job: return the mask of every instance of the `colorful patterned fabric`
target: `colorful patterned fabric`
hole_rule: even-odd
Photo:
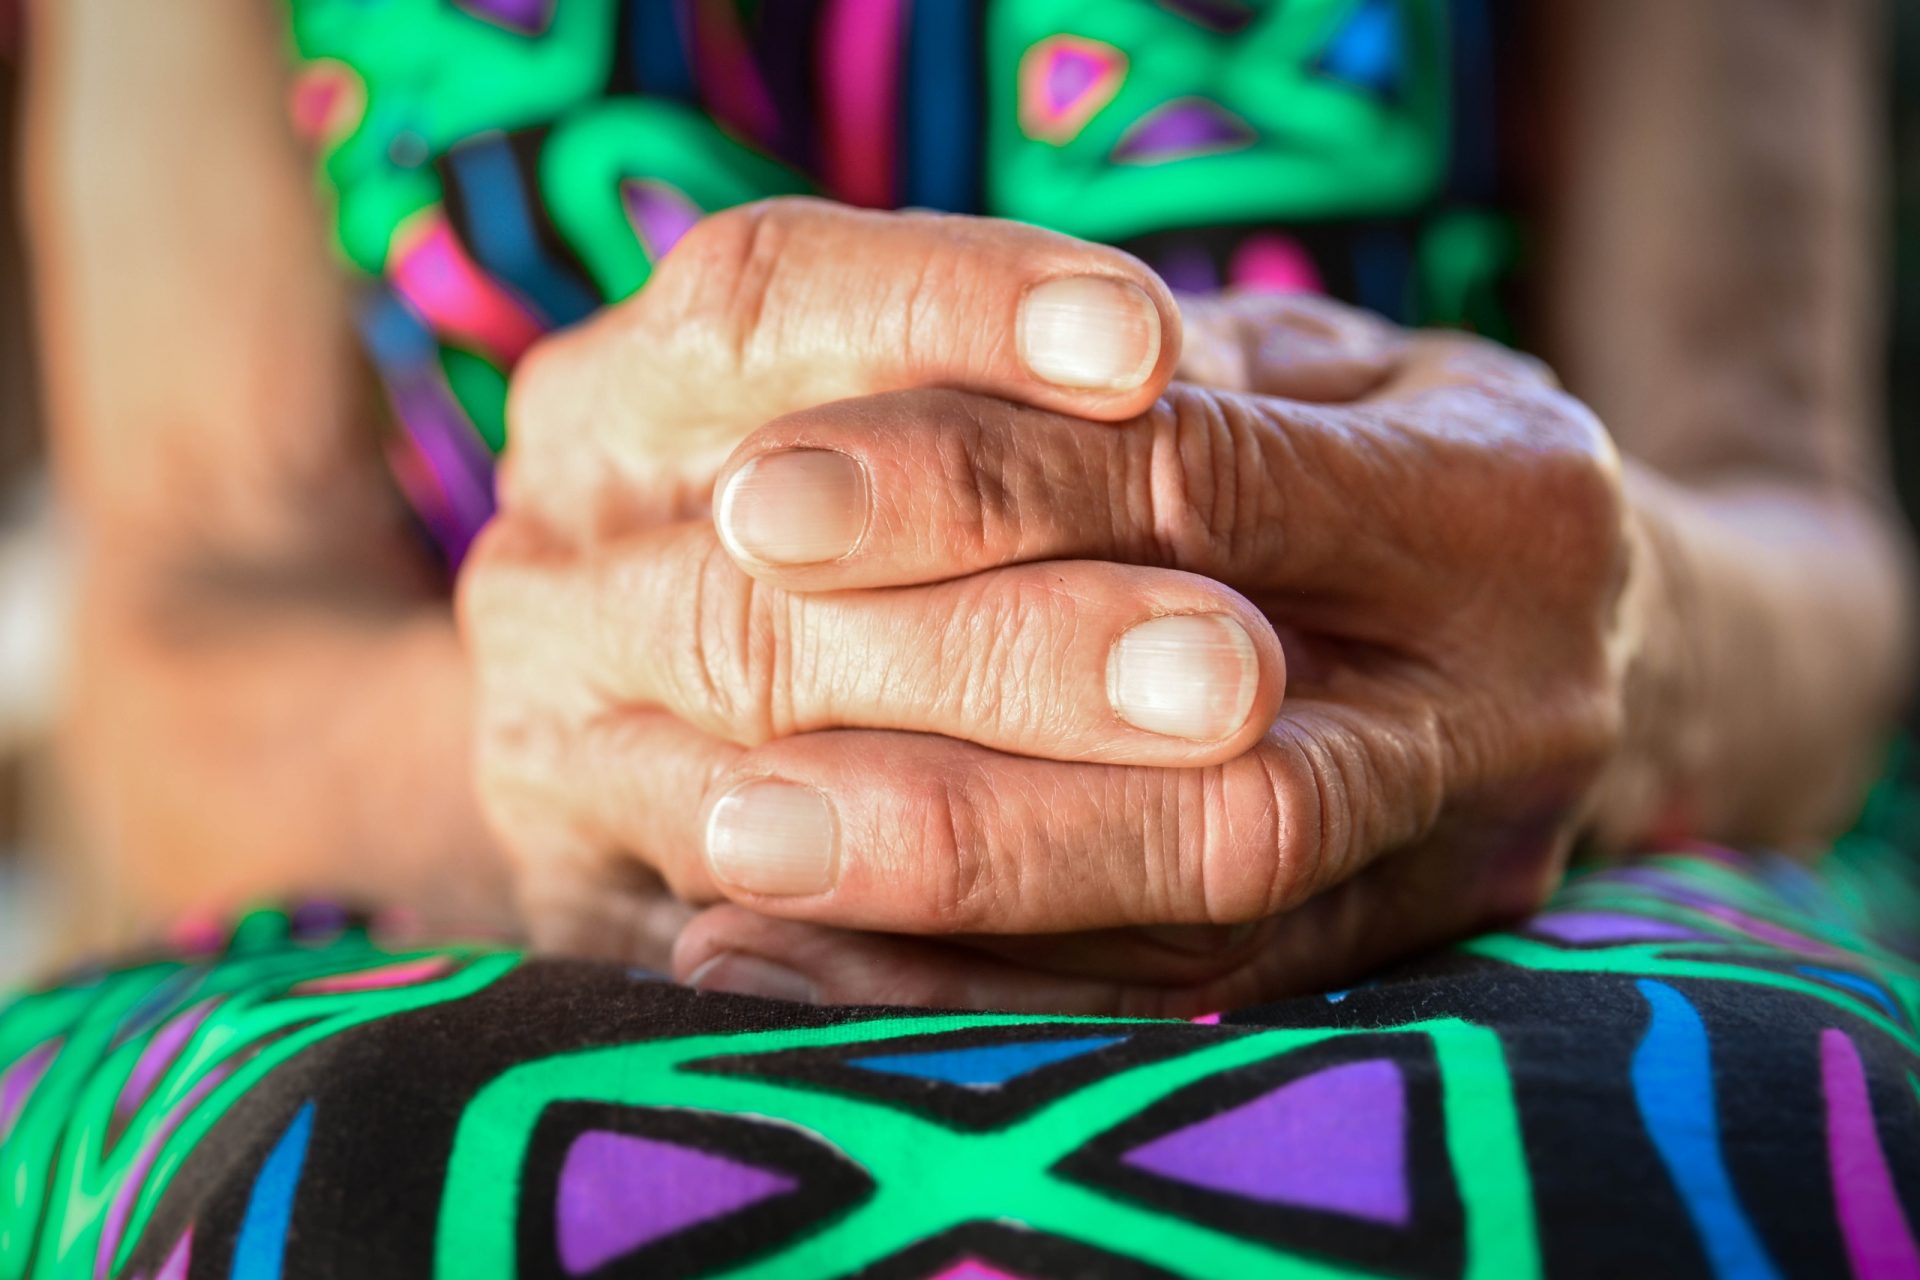
[[[866,206],[922,206],[1016,218],[1133,248],[1178,288],[1202,293],[1223,286],[1334,293],[1403,321],[1462,325],[1509,337],[1499,290],[1517,246],[1499,203],[1490,0],[919,0],[288,0],[302,66],[292,105],[336,202],[340,251],[373,282],[362,325],[400,427],[389,450],[398,481],[452,563],[492,510],[491,461],[505,443],[505,379],[532,341],[643,288],[655,264],[702,213],[767,196],[807,191]]]
[[[694,992],[613,966],[531,959],[481,947],[397,950],[326,908],[254,915],[209,953],[133,965],[25,995],[0,1012],[0,1277],[235,1277],[892,1277],[919,1280],[1085,1277],[1911,1276],[1920,1273],[1920,968],[1885,944],[1871,916],[1915,905],[1906,856],[1865,832],[1848,839],[1821,876],[1781,860],[1697,849],[1579,878],[1534,920],[1345,990],[1179,1023],[807,1007]]]
[[[1920,984],[1915,805],[1891,788],[1821,868],[1697,848],[1578,878],[1538,917],[1339,991],[1177,1023],[805,1007],[686,991],[649,974],[475,946],[405,947],[326,905],[254,914],[229,935],[182,936],[168,953],[0,1000],[0,1279],[276,1280],[280,1277],[888,1277],[965,1280],[1119,1277],[1920,1276]],[[642,289],[654,264],[702,212],[781,191],[988,212],[1128,244],[1180,288],[1326,289],[1405,320],[1506,331],[1496,295],[1515,243],[1495,199],[1489,24],[1477,0],[760,0],[290,0],[303,69],[292,104],[336,197],[341,252],[372,281],[364,329],[395,409],[394,470],[452,562],[488,513],[508,372],[538,335]]]

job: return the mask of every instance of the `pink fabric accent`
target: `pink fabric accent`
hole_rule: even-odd
[[[1219,1025],[1222,1016],[1220,1012],[1214,1012],[1197,1016],[1189,1020],[1191,1023],[1199,1025]]]
[[[845,202],[884,209],[893,205],[902,13],[902,0],[829,0],[822,19],[817,50],[823,98],[824,175],[831,191]]]
[[[480,350],[503,368],[511,368],[521,354],[541,336],[542,327],[526,310],[475,267],[458,242],[443,211],[435,207],[413,216],[395,233],[389,255],[389,277],[395,289],[413,305],[441,336]]]
[[[225,918],[216,912],[209,910],[190,913],[177,919],[167,930],[166,939],[168,949],[184,956],[195,957],[217,953],[223,949],[227,938]]]
[[[1055,35],[1036,43],[1023,54],[1018,71],[1018,106],[1021,128],[1030,137],[1063,146],[1077,136],[1089,121],[1114,98],[1124,80],[1129,63],[1124,52],[1110,45],[1072,35]]]
[[[1263,233],[1248,237],[1235,251],[1229,270],[1231,282],[1239,288],[1256,292],[1322,294],[1326,292],[1324,282],[1312,258],[1298,241],[1289,236]]]
[[[344,64],[333,60],[320,60],[306,67],[297,76],[290,91],[290,112],[296,132],[305,140],[319,144],[330,144],[346,136],[358,127],[364,115],[366,100],[365,88],[357,74]]]
[[[182,1236],[159,1270],[155,1275],[154,1280],[188,1280],[191,1258],[193,1233],[190,1227]]]
[[[1841,1231],[1855,1277],[1861,1280],[1913,1280],[1920,1277],[1920,1253],[1894,1188],[1886,1158],[1877,1133],[1866,1076],[1857,1048],[1843,1032],[1829,1028],[1820,1033],[1821,1072],[1827,1112],[1827,1135],[1832,1184]]]
[[[931,1280],[1020,1280],[1019,1277],[973,1258],[964,1258],[948,1269],[931,1278]]]
[[[440,976],[453,965],[448,957],[435,955],[307,981],[292,988],[292,994],[305,995],[347,993],[400,987],[428,981]]]

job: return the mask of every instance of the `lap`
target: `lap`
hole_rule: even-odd
[[[1781,862],[1697,851],[1578,879],[1539,917],[1341,991],[1178,1023],[796,1006],[692,991],[611,966],[527,958],[485,947],[398,949],[324,911],[256,914],[218,952],[125,965],[20,997],[0,1014],[0,1275],[267,1276],[810,1275],[945,1276],[1371,1274],[1764,1275],[1869,1273],[1916,1263],[1911,1212],[1920,1212],[1920,974],[1868,917],[1899,885],[1844,859],[1817,878]]]

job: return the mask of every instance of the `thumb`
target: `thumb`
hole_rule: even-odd
[[[1187,338],[1175,376],[1186,382],[1218,389],[1326,403],[1351,402],[1374,391],[1397,371],[1404,359],[1408,336],[1376,315],[1321,297],[1303,294],[1231,293],[1213,296],[1180,296]]]

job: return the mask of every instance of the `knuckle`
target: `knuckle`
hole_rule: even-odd
[[[1437,716],[1409,716],[1396,732],[1373,741],[1330,725],[1289,734],[1223,766],[1211,803],[1203,847],[1204,899],[1210,921],[1230,924],[1258,920],[1290,909],[1358,869],[1370,852],[1413,844],[1435,826],[1446,798],[1445,755]]]
[[[620,455],[643,437],[635,399],[626,383],[634,367],[631,305],[600,314],[577,327],[540,340],[518,361],[508,383],[505,447],[496,467],[495,489],[501,511],[540,523],[555,534],[582,543],[594,540],[607,514],[608,482]]]
[[[1590,677],[1577,677],[1563,684],[1558,696],[1540,709],[1534,732],[1540,739],[1536,756],[1554,773],[1574,783],[1590,784],[1600,778],[1626,738],[1627,711],[1617,676],[1599,669]]]
[[[716,541],[697,550],[684,578],[689,597],[672,611],[665,637],[669,652],[655,657],[666,678],[666,694],[675,712],[707,733],[744,745],[757,745],[774,738],[783,712],[775,697],[784,683],[787,654],[784,593],[763,586],[737,568]],[[635,586],[615,582],[594,593],[596,600],[613,599],[624,590],[631,599]],[[607,638],[613,652],[632,638],[615,634]],[[624,624],[604,618],[600,626],[618,629]]]
[[[1006,559],[1022,559],[1024,545],[1039,530],[1026,527],[1040,504],[1022,503],[1009,470],[1031,460],[1030,452],[1013,448],[1017,435],[1014,409],[1004,402],[966,396],[960,402],[961,412],[948,416],[931,405],[906,405],[913,420],[936,422],[946,417],[962,426],[933,433],[929,460],[938,491],[946,496],[946,525],[932,532],[943,552],[958,551],[968,564],[986,564]],[[929,397],[951,393],[909,393]]]
[[[578,448],[583,426],[583,405],[590,400],[594,361],[583,357],[582,347],[591,345],[601,322],[595,320],[578,329],[550,335],[535,343],[516,364],[509,380],[506,405],[507,445],[498,465],[498,488],[504,509],[537,506],[542,495],[554,490],[556,471],[571,451]]]
[[[1459,414],[1471,415],[1478,423],[1428,442],[1427,452],[1444,462],[1482,498],[1471,505],[1470,533],[1457,544],[1475,566],[1502,565],[1517,569],[1529,593],[1540,593],[1559,604],[1579,603],[1616,589],[1624,575],[1627,552],[1627,506],[1621,460],[1614,442],[1594,414],[1574,398],[1546,386],[1484,383],[1469,391],[1466,399],[1443,410],[1449,424],[1462,423]]]
[[[555,407],[563,402],[556,391],[567,382],[563,366],[570,364],[571,345],[578,340],[575,334],[564,332],[546,336],[535,342],[516,363],[508,384],[506,411],[511,447],[502,462],[503,467],[551,436],[542,428],[551,420]]]
[[[1150,792],[1132,802],[1150,816],[1142,832],[1146,879],[1142,887],[1142,902],[1155,918],[1183,925],[1235,926],[1267,916],[1279,865],[1285,820],[1255,751],[1223,765],[1199,769],[1142,773],[1137,778]]]
[[[694,341],[719,358],[723,367],[741,370],[750,362],[768,326],[789,246],[804,227],[821,216],[819,202],[797,197],[780,197],[726,208],[699,220],[667,255],[649,292],[649,317],[671,328],[678,342]]]
[[[1395,340],[1398,330],[1378,314],[1325,296],[1301,293],[1276,296],[1271,303],[1275,310],[1277,326],[1317,342],[1329,351],[1353,357],[1375,356]]]
[[[1619,455],[1610,438],[1590,412],[1565,396],[1554,395],[1559,404],[1553,412],[1557,433],[1554,445],[1539,455],[1532,485],[1543,517],[1540,528],[1549,535],[1538,544],[1572,589],[1581,594],[1610,596],[1624,577],[1628,552],[1627,507]]]
[[[917,856],[929,859],[928,892],[912,908],[912,923],[920,932],[951,933],[991,930],[1006,918],[1001,905],[1020,902],[1018,878],[1019,857],[1002,857],[1004,832],[994,832],[989,814],[980,804],[975,781],[965,770],[947,770],[914,789],[907,828],[918,833]]]
[[[1325,802],[1330,790],[1322,762],[1313,750],[1283,751],[1261,748],[1223,767],[1204,861],[1209,918],[1218,923],[1234,924],[1261,919],[1296,904],[1312,890],[1332,842],[1340,837],[1344,814]]]
[[[1004,325],[955,322],[978,310],[978,264],[950,238],[936,236],[905,243],[911,246],[910,255],[889,278],[887,304],[876,309],[875,314],[893,317],[898,330],[892,335],[873,337],[896,344],[904,368],[913,376],[936,376],[952,363],[969,368],[987,367],[1000,356],[1000,344],[1006,340]]]
[[[983,732],[1064,731],[1074,711],[1061,696],[1073,684],[1067,656],[1074,647],[1062,624],[1070,625],[1075,615],[1071,591],[1065,583],[1046,576],[1017,573],[1008,577],[988,576],[962,592],[934,626],[930,672],[953,673],[953,683],[941,692],[949,713],[958,721]]]
[[[1129,475],[1122,488],[1123,501],[1111,505],[1116,517],[1129,523],[1115,538],[1119,546],[1144,541],[1141,551],[1154,563],[1211,575],[1224,565],[1240,563],[1258,529],[1279,527],[1279,488],[1261,481],[1259,467],[1251,464],[1257,443],[1247,405],[1238,398],[1190,386],[1175,387],[1148,412],[1149,431],[1137,437],[1145,456],[1128,459]]]

